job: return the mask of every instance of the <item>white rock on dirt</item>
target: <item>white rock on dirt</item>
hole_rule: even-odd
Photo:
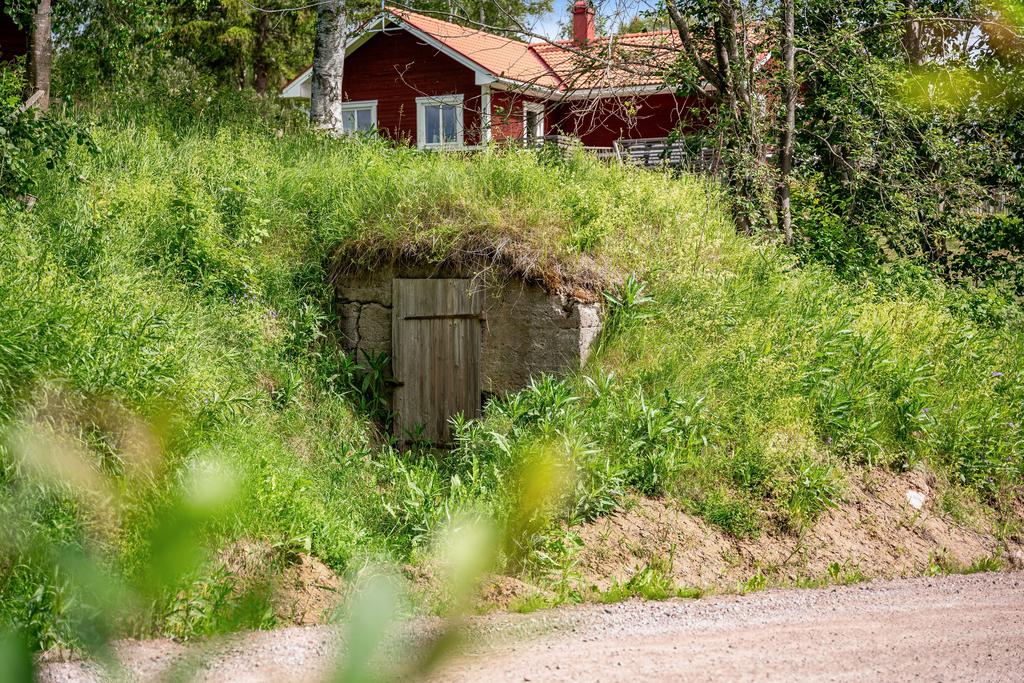
[[[909,504],[916,510],[922,510],[926,501],[926,496],[922,493],[911,489],[906,491],[906,497]]]

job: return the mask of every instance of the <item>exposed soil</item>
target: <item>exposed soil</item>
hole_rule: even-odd
[[[563,681],[692,680],[696,681],[907,680],[1024,681],[1024,573],[1000,573],[873,582],[855,586],[805,590],[775,590],[742,596],[721,596],[689,601],[648,602],[632,601],[609,606],[587,605],[525,615],[498,614],[471,619],[464,633],[465,650],[433,675],[436,681]],[[121,642],[117,648],[129,680],[155,680],[176,672],[201,681],[312,681],[325,679],[338,665],[342,631],[317,625],[246,634],[189,648],[166,640]],[[379,666],[415,660],[408,644],[428,640],[438,634],[437,619],[418,619],[406,624]],[[94,666],[75,661],[46,663],[39,679],[49,682],[96,681],[102,677]]]
[[[914,470],[898,475],[878,470],[849,473],[841,506],[830,510],[803,535],[778,533],[738,540],[666,500],[633,499],[624,510],[577,529],[584,543],[575,560],[580,589],[606,590],[615,583],[624,583],[653,561],[663,568],[670,559],[672,578],[676,585],[714,591],[732,591],[758,574],[770,585],[789,585],[804,580],[821,582],[917,576],[935,569],[962,569],[997,555],[1007,568],[1024,568],[1024,547],[1018,541],[996,541],[992,520],[977,510],[970,524],[955,521],[941,511],[932,476],[926,470]],[[287,556],[265,543],[242,541],[220,553],[223,564],[243,588],[263,580],[272,583],[272,603],[278,620],[299,625],[324,623],[339,604],[343,581],[321,561],[305,553]],[[505,609],[532,595],[548,595],[547,591],[520,578],[492,574],[483,583],[479,602],[482,609]],[[446,605],[436,568],[421,564],[405,566],[404,574],[425,604]]]
[[[837,579],[858,577],[885,578],[919,575],[934,567],[963,568],[1001,553],[1006,564],[1013,564],[1022,552],[1019,545],[1002,546],[991,531],[991,521],[979,516],[973,527],[958,523],[942,513],[934,493],[934,482],[926,472],[917,470],[898,475],[877,471],[850,474],[843,503],[826,514],[805,534],[767,534],[755,539],[739,540],[662,500],[640,499],[623,512],[599,520],[579,530],[585,545],[578,555],[578,567],[585,585],[605,590],[614,582],[624,582],[651,561],[671,558],[673,579],[681,586],[730,590],[759,573],[771,580],[784,583],[806,579],[820,580],[838,571]]]
[[[873,582],[847,587],[716,596],[695,601],[582,606],[524,615],[498,613],[470,619],[464,655],[448,664],[436,680],[472,681],[711,680],[846,680],[904,678],[1024,681],[1024,573],[1007,573]],[[1008,568],[1024,569],[1024,549],[1018,540],[996,541],[990,520],[978,510],[969,523],[959,523],[941,512],[932,478],[923,470],[897,475],[875,471],[849,474],[843,504],[827,513],[804,535],[774,533],[740,541],[663,500],[637,499],[620,512],[578,529],[584,542],[575,566],[583,585],[605,590],[617,581],[623,583],[647,565],[670,558],[672,578],[677,585],[729,591],[760,573],[770,585],[831,578],[839,581],[919,575],[935,568],[964,568],[997,555]],[[244,634],[189,646],[167,640],[125,641],[116,648],[132,680],[280,681],[321,679],[337,666],[344,633],[334,626],[297,626],[269,632]],[[241,589],[268,581],[277,618],[298,625],[322,623],[340,601],[343,583],[326,565],[305,553],[287,554],[262,542],[240,542],[224,550],[219,558]],[[422,618],[403,625],[381,660],[383,667],[412,660],[409,649],[438,635],[441,620]],[[502,607],[544,591],[513,577],[489,576],[481,589],[483,606]],[[47,661],[40,679],[47,681],[100,681],[100,670],[85,662]],[[409,566],[404,572],[416,591],[444,605],[434,573],[426,566]]]
[[[546,591],[520,578],[499,574],[485,574],[479,583],[476,601],[477,608],[482,612],[498,609],[504,609],[524,598],[534,595],[547,595]],[[451,597],[446,590],[443,569],[430,563],[422,563],[414,565],[405,565],[402,569],[403,577],[408,580],[411,593],[417,597],[419,602],[427,605],[444,607],[450,604]]]
[[[336,574],[320,560],[305,553],[299,553],[296,561],[287,568],[278,579],[275,597],[275,608],[279,615],[283,615],[293,623],[299,625],[321,623],[327,620],[338,606],[341,599],[342,582]]]
[[[306,553],[286,554],[266,543],[249,541],[240,541],[223,550],[219,557],[221,563],[236,582],[239,591],[250,590],[261,584],[269,585],[272,606],[276,617],[281,621],[298,625],[324,623],[336,609],[341,599],[342,581],[329,567],[317,558]]]
[[[977,510],[970,524],[960,523],[943,514],[936,496],[934,479],[927,471],[918,469],[898,475],[878,470],[853,472],[848,476],[842,505],[829,511],[803,535],[778,533],[738,540],[666,500],[633,499],[624,510],[577,529],[584,543],[575,560],[580,589],[606,590],[617,582],[624,583],[649,564],[669,565],[675,585],[714,591],[732,591],[759,574],[768,585],[791,585],[802,580],[813,582],[905,577],[923,574],[935,569],[962,569],[995,556],[1008,568],[1024,568],[1024,548],[1019,541],[996,541],[991,520]],[[325,623],[339,604],[343,586],[341,579],[318,559],[305,553],[288,555],[264,542],[241,541],[224,550],[219,559],[243,590],[262,581],[271,584],[273,610],[280,621],[297,625]],[[515,577],[491,575],[483,582],[479,602],[481,609],[506,609],[532,595],[549,596],[545,588]],[[448,604],[435,568],[423,564],[405,566],[404,574],[422,601],[431,605]]]
[[[510,605],[527,596],[544,592],[521,580],[508,576],[496,575],[487,578],[482,587],[479,600],[481,606],[507,609]]]

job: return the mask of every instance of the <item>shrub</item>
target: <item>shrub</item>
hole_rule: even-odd
[[[839,505],[839,489],[835,473],[831,467],[823,464],[812,458],[804,456],[793,459],[788,465],[790,480],[784,487],[785,493],[782,504],[791,527],[802,528],[811,524],[827,509]]]

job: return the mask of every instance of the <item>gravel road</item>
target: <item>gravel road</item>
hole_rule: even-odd
[[[471,620],[467,650],[434,675],[436,681],[735,681],[739,680],[780,681],[920,680],[1024,681],[1024,572],[899,580],[811,590],[773,590],[745,596],[719,596],[699,600],[650,603],[634,601],[608,606],[590,605],[525,615],[492,615]],[[325,627],[307,627],[244,635],[209,645],[197,677],[207,681],[263,681],[314,680],[328,671],[335,659],[336,631]],[[119,650],[131,679],[152,681],[197,652],[165,640],[121,643]],[[97,681],[97,670],[80,662],[52,662],[43,669],[44,681]],[[419,620],[409,624],[414,638],[436,631],[437,620]]]

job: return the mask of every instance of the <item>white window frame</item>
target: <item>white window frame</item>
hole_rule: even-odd
[[[370,109],[371,123],[371,131],[365,131],[370,132],[377,129],[377,100],[365,100],[363,101],[347,101],[342,103],[340,112],[343,116],[346,112],[355,111],[363,109]],[[356,133],[360,131],[344,131],[347,134]]]
[[[417,115],[417,148],[422,150],[427,149],[462,149],[464,145],[464,94],[459,94],[420,97],[416,97]],[[455,107],[456,113],[456,140],[451,142],[433,143],[427,144],[426,139],[426,130],[425,113],[427,105],[442,105]],[[439,124],[443,131],[443,116]]]
[[[539,131],[533,131],[538,139],[542,139],[546,133],[545,118],[545,107],[543,103],[533,102],[523,102],[523,127],[522,138],[524,142],[529,142],[528,117],[528,113],[532,112],[539,114],[538,119],[538,123]]]

